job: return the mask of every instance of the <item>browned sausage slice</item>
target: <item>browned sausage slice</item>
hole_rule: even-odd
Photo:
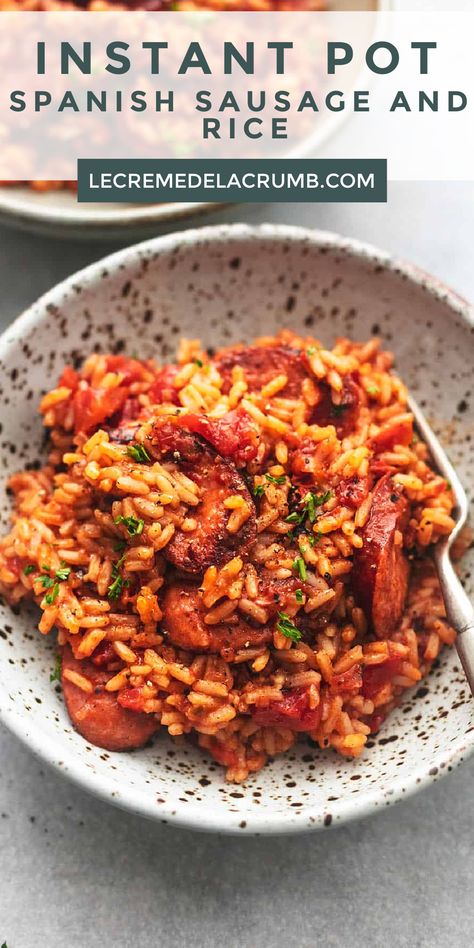
[[[210,566],[223,564],[246,547],[256,537],[256,514],[254,502],[244,480],[232,462],[221,457],[204,438],[167,421],[155,425],[151,433],[150,452],[159,457],[168,456],[175,461],[183,472],[200,487],[202,492],[200,503],[190,509],[190,516],[198,522],[194,531],[186,533],[178,529],[170,542],[163,550],[164,554],[179,570],[193,574],[200,574]],[[236,533],[229,533],[227,526],[231,511],[224,506],[224,501],[234,495],[240,495],[246,502],[251,514]]]
[[[297,398],[301,396],[303,382],[310,374],[304,353],[300,350],[281,345],[268,346],[235,347],[222,351],[213,361],[223,379],[223,392],[227,395],[232,385],[232,371],[235,366],[240,366],[244,371],[247,384],[250,392],[258,391],[278,375],[285,374],[288,379],[287,386],[277,394],[284,397]]]
[[[360,387],[351,375],[343,376],[343,386],[338,405],[333,402],[330,387],[324,382],[320,383],[320,399],[312,411],[309,424],[316,424],[322,427],[331,424],[335,426],[339,438],[344,438],[353,431],[359,415],[361,394]]]
[[[181,648],[192,651],[224,653],[226,658],[231,660],[231,652],[246,647],[256,647],[270,640],[273,634],[269,626],[254,627],[240,618],[236,624],[226,623],[215,625],[207,625],[204,620],[206,610],[202,602],[198,587],[189,582],[177,583],[170,584],[165,593],[161,602],[163,614],[162,627],[171,643]]]
[[[364,546],[355,552],[352,576],[353,589],[356,599],[363,609],[376,635],[380,638],[390,635],[398,626],[402,617],[408,588],[409,564],[401,546],[395,542],[396,531],[403,531],[407,523],[409,514],[409,505],[407,499],[394,484],[391,474],[387,474],[378,481],[374,489],[371,510],[363,532]]]
[[[75,660],[69,645],[63,649],[61,682],[66,706],[74,728],[91,744],[113,751],[123,751],[141,747],[146,744],[159,727],[155,715],[130,711],[118,705],[116,693],[106,692],[104,686],[111,675],[98,667],[88,660]],[[94,689],[93,693],[87,693],[63,676],[66,669],[82,675],[92,682]]]

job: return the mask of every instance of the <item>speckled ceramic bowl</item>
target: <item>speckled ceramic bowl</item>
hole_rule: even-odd
[[[239,225],[191,231],[154,240],[119,253],[84,270],[52,290],[13,324],[0,341],[2,372],[2,485],[10,472],[41,457],[42,429],[35,410],[39,395],[54,384],[64,363],[75,361],[93,349],[108,351],[137,350],[144,356],[171,357],[179,336],[201,334],[206,345],[222,345],[288,326],[315,333],[328,344],[340,333],[361,340],[377,332],[396,353],[399,371],[412,388],[443,437],[468,489],[474,487],[473,422],[469,406],[474,348],[473,316],[464,302],[432,278],[369,247],[328,234],[283,227]],[[35,632],[35,612],[25,607],[18,613],[3,605],[0,618],[0,700],[2,721],[42,758],[82,786],[109,801],[153,819],[174,822],[198,829],[239,833],[292,832],[334,825],[378,810],[438,778],[461,762],[474,746],[473,706],[455,652],[446,650],[429,678],[410,694],[368,746],[362,758],[351,762],[303,743],[239,787],[224,784],[221,768],[189,745],[179,747],[160,737],[151,748],[129,754],[112,754],[88,745],[71,727],[58,686],[49,682],[55,643]],[[8,524],[9,500],[4,496],[2,530]],[[466,578],[473,560],[472,550],[464,565]]]

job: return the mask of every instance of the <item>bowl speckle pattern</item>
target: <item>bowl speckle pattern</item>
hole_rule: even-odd
[[[0,432],[3,491],[8,473],[40,460],[45,437],[35,408],[42,393],[54,385],[64,363],[78,364],[89,351],[126,351],[170,360],[181,335],[199,336],[212,348],[290,326],[314,334],[328,343],[343,333],[360,340],[377,333],[397,355],[397,368],[422,405],[445,443],[470,495],[474,486],[474,436],[472,375],[474,327],[468,306],[434,279],[369,247],[331,235],[286,227],[239,225],[198,230],[156,239],[101,261],[52,290],[9,328],[0,341],[2,419]],[[54,663],[54,640],[38,635],[34,607],[15,609],[0,605],[0,708],[2,720],[35,752],[85,788],[118,805],[151,818],[204,830],[241,833],[287,832],[332,826],[382,808],[438,778],[461,762],[474,746],[473,704],[455,652],[445,650],[426,681],[421,681],[370,742],[362,758],[348,762],[305,741],[240,786],[225,785],[221,768],[188,743],[178,746],[162,736],[143,751],[116,755],[88,745],[70,726],[59,686],[48,679]],[[472,590],[473,549],[463,561],[463,577]],[[7,528],[11,503],[4,493],[1,518],[2,531]]]

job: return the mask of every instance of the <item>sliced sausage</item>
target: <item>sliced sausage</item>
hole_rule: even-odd
[[[261,646],[272,638],[272,629],[268,626],[254,627],[240,617],[236,623],[222,623],[218,625],[207,625],[204,620],[206,612],[198,587],[189,582],[175,582],[167,588],[161,603],[163,614],[162,627],[171,643],[178,647],[191,651],[224,653],[226,659],[231,660],[232,653],[241,648]]]
[[[295,595],[296,590],[299,589],[308,594],[311,592],[311,587],[300,579],[300,577],[296,575],[285,578],[276,578],[271,570],[264,570],[260,573],[257,604],[261,605],[266,610],[269,617],[273,617],[279,612],[287,612],[289,608],[293,612],[295,605],[297,606],[297,601]]]
[[[117,704],[117,693],[107,692],[104,687],[111,675],[88,660],[75,660],[69,645],[63,649],[61,681],[66,706],[74,728],[91,744],[113,751],[123,751],[141,747],[147,743],[159,727],[155,715],[129,711]],[[82,675],[92,682],[95,690],[88,694],[63,676],[66,669],[70,670]]]
[[[335,404],[332,399],[332,389],[324,382],[320,384],[320,399],[313,409],[308,423],[324,427],[331,424],[335,426],[339,438],[343,438],[354,429],[360,411],[361,390],[355,378],[351,375],[343,376],[343,385],[339,403]]]
[[[246,547],[256,537],[256,514],[254,502],[243,479],[232,462],[223,458],[200,436],[188,431],[168,420],[154,425],[147,447],[154,456],[171,458],[188,477],[195,482],[202,491],[200,503],[191,509],[191,516],[198,522],[196,527],[190,534],[177,529],[171,541],[163,550],[164,554],[179,570],[193,574],[200,574],[210,566],[223,564]],[[244,498],[250,510],[250,516],[236,533],[230,533],[226,527],[231,511],[224,506],[224,501],[232,495],[239,495]]]
[[[355,552],[352,575],[353,590],[357,601],[363,609],[376,635],[380,638],[388,637],[397,627],[402,617],[408,588],[409,564],[402,547],[395,542],[396,530],[404,532],[409,516],[409,505],[407,499],[394,484],[392,477],[389,473],[379,480],[374,489],[370,513],[363,531],[363,547]]]
[[[287,375],[288,381],[284,389],[279,392],[279,396],[298,399],[301,395],[303,381],[311,376],[303,351],[282,345],[266,346],[235,347],[225,350],[214,358],[213,362],[223,379],[223,392],[227,395],[232,385],[232,372],[235,366],[241,367],[245,374],[245,378],[250,392],[256,392],[277,376],[283,374]]]

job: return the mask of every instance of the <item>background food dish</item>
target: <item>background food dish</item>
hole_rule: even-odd
[[[171,222],[208,213],[220,206],[204,202],[186,202],[150,205],[116,204],[78,204],[74,190],[69,186],[50,189],[47,182],[39,182],[37,187],[20,184],[0,187],[0,223],[6,224],[36,233],[62,236],[87,240],[95,239],[145,237],[163,231]],[[299,3],[302,9],[356,10],[369,11],[390,9],[393,0],[302,0],[288,0],[288,8]],[[0,12],[12,9],[22,10],[69,6],[74,8],[74,3],[65,3],[61,0],[0,0]],[[312,152],[315,154],[335,122],[329,122],[312,140]],[[248,7],[257,6],[261,9],[282,8],[281,0],[249,0]],[[92,0],[88,4],[79,4],[91,10],[106,8],[111,0]],[[196,0],[196,8],[208,5],[218,10],[226,0]],[[230,1],[227,5],[235,10],[243,7],[244,3]],[[141,6],[146,0],[138,1],[135,6]],[[185,7],[188,0],[178,0]]]
[[[8,339],[34,325],[35,354],[28,364],[28,386],[40,385],[45,366],[34,361],[41,351],[53,376],[71,348],[78,350],[83,332],[106,348],[118,343],[131,331],[142,336],[143,355],[164,344],[164,358],[173,347],[162,339],[188,331],[196,317],[226,342],[256,329],[244,321],[257,305],[262,313],[262,330],[287,323],[289,310],[294,325],[316,325],[323,338],[341,331],[364,337],[378,324],[383,336],[403,327],[389,342],[397,353],[401,372],[441,419],[450,420],[463,393],[462,377],[470,344],[466,310],[453,294],[447,296],[407,267],[400,277],[385,257],[344,242],[284,228],[255,231],[242,227],[168,237],[137,252],[134,263],[125,264],[136,253],[128,251],[69,282],[67,318],[61,289],[40,304],[44,322],[42,327],[34,311],[8,332]],[[52,761],[60,734],[61,756],[70,774],[89,788],[150,816],[171,815],[194,826],[230,828],[287,830],[322,824],[329,813],[333,822],[360,814],[430,779],[432,767],[458,760],[470,743],[468,707],[458,700],[466,689],[453,657],[443,659],[441,674],[415,711],[396,712],[391,727],[373,750],[369,767],[359,761],[355,767],[327,766],[312,753],[300,757],[297,787],[288,794],[279,765],[273,765],[266,781],[261,782],[266,804],[257,806],[249,793],[243,800],[226,802],[239,813],[230,813],[214,782],[204,790],[197,781],[195,761],[185,755],[170,764],[181,787],[173,791],[172,774],[164,771],[152,753],[153,801],[144,782],[144,761],[137,755],[129,757],[119,785],[109,764],[93,751],[83,755],[77,735],[63,733],[64,717],[55,723],[51,695],[41,678],[52,662],[46,648],[42,661],[35,664],[35,694],[42,699],[32,727],[19,694],[25,684],[21,667],[2,663],[2,674],[9,675],[6,690],[16,697],[7,713],[7,722]],[[9,396],[15,401],[15,430],[24,397],[25,360],[19,344],[10,343],[8,366],[14,375]],[[451,350],[446,354],[447,372],[457,376],[448,391],[436,389],[439,374],[434,358],[445,337],[447,317],[451,319]],[[50,354],[50,320],[57,320],[66,335]],[[422,740],[409,737],[404,722],[421,712],[423,721],[412,725],[427,736]],[[37,453],[37,444],[19,445],[10,467],[18,467],[27,448],[32,459]],[[16,662],[32,651],[28,639],[24,642],[15,635]],[[428,323],[431,336],[421,354],[413,342]],[[201,799],[180,807],[179,796],[186,787]],[[149,302],[159,288],[161,327]],[[453,431],[451,449],[464,449],[462,432]],[[161,785],[163,802],[157,813],[156,795]],[[442,687],[449,683],[449,698],[442,698]],[[225,310],[225,323],[218,328],[218,316]],[[350,777],[359,775],[356,794]],[[443,701],[450,714],[439,717]],[[90,314],[97,312],[97,324],[92,328]],[[109,326],[112,312],[116,319],[115,331]],[[469,484],[468,470],[461,465],[461,472]],[[189,314],[177,325],[178,312]],[[397,732],[400,737],[395,748],[390,747]],[[2,640],[6,655],[12,654],[10,647]],[[153,256],[161,244],[162,256]],[[455,464],[463,459],[453,454]]]

